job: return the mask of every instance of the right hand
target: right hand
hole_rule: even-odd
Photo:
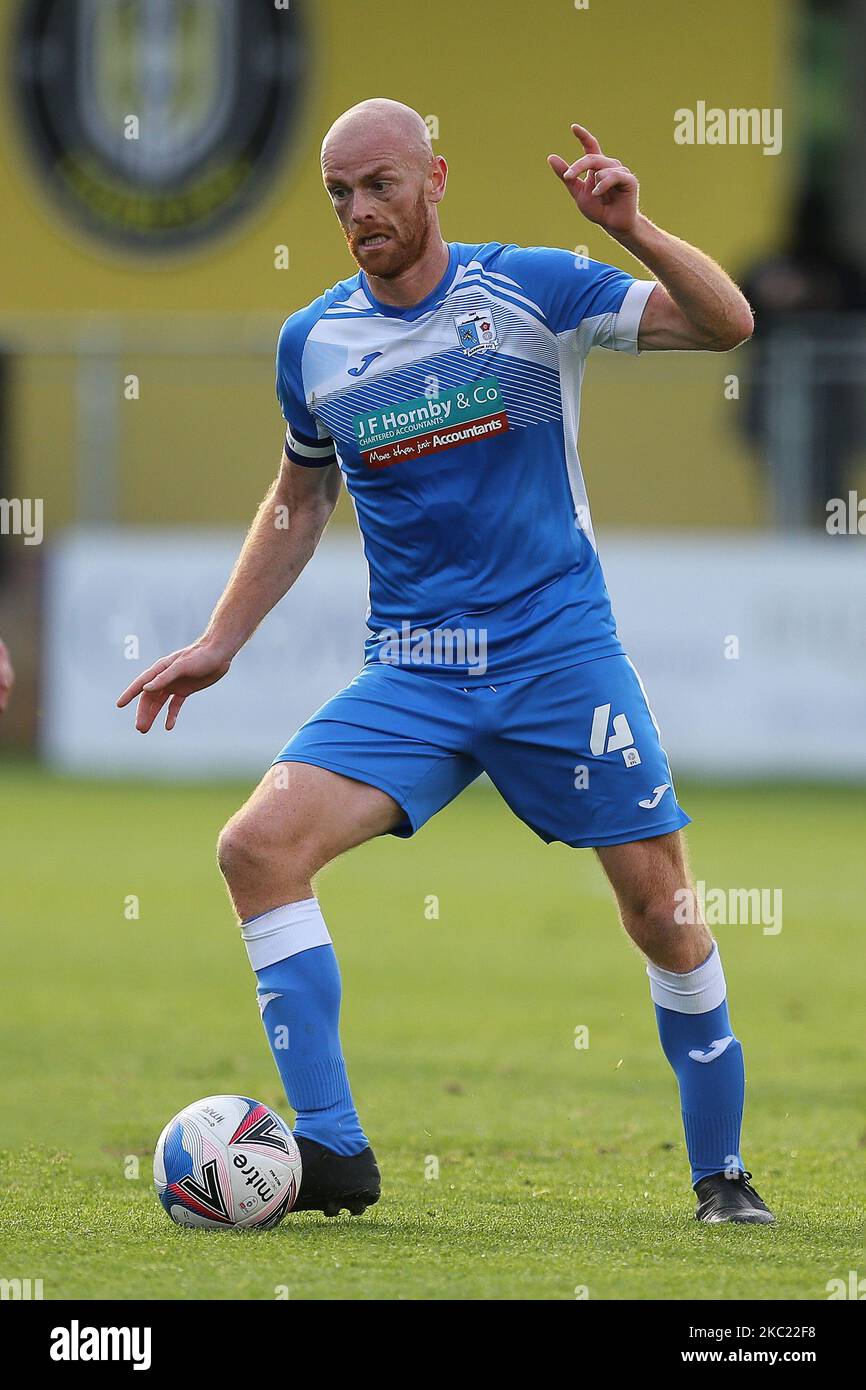
[[[117,708],[123,708],[139,696],[135,726],[140,733],[148,733],[163,707],[170,700],[165,723],[167,732],[174,728],[181,708],[187,697],[214,684],[222,678],[230,668],[232,657],[219,649],[204,638],[159,660],[136,678],[117,700]]]

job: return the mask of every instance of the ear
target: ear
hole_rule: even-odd
[[[448,168],[446,161],[442,156],[434,156],[432,161],[430,175],[430,200],[436,203],[440,202],[444,196],[447,182]]]

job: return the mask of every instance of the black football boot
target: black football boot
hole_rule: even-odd
[[[695,1214],[697,1220],[710,1223],[771,1224],[776,1219],[750,1183],[751,1173],[740,1172],[730,1178],[723,1172],[700,1179],[694,1188],[698,1203]]]
[[[314,1140],[295,1135],[296,1142],[302,1159],[302,1173],[299,1194],[292,1211],[318,1210],[329,1216],[336,1216],[344,1207],[353,1215],[361,1215],[367,1207],[376,1203],[380,1197],[380,1174],[373,1151],[369,1146],[356,1155],[341,1156]]]

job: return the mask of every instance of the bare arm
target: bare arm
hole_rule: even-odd
[[[638,345],[642,349],[669,350],[729,350],[751,336],[754,324],[748,302],[724,270],[698,249],[655,226],[638,210],[638,178],[616,159],[603,155],[595,137],[579,124],[571,127],[583,146],[585,155],[570,165],[558,155],[549,156],[550,166],[567,187],[583,216],[605,229],[660,280],[646,303],[641,320]]]
[[[232,658],[246,642],[269,611],[286,594],[314,553],[339,495],[340,473],[336,463],[324,468],[303,467],[290,462],[284,452],[278,476],[261,503],[224,592],[215,608],[202,639]]]
[[[336,463],[323,468],[301,467],[291,462],[284,452],[278,476],[267,492],[249,531],[230,578],[202,636],[191,645],[159,660],[134,680],[116,702],[122,708],[139,696],[135,728],[146,734],[167,701],[166,729],[173,729],[182,704],[190,694],[214,684],[226,674],[233,659],[269,611],[285,595],[314,553],[338,497],[341,477]]]
[[[753,317],[747,301],[723,269],[697,248],[658,228],[641,215],[639,224],[631,235],[618,238],[623,246],[657,276],[660,282],[649,297],[641,318],[638,341],[639,348],[654,350],[699,350],[728,351],[749,338],[753,330]]]

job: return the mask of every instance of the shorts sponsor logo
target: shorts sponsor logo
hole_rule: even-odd
[[[369,468],[382,468],[405,460],[439,452],[480,439],[493,437],[510,429],[498,380],[491,376],[476,382],[447,390],[434,397],[420,396],[373,412],[357,415],[353,421],[357,445]]]

